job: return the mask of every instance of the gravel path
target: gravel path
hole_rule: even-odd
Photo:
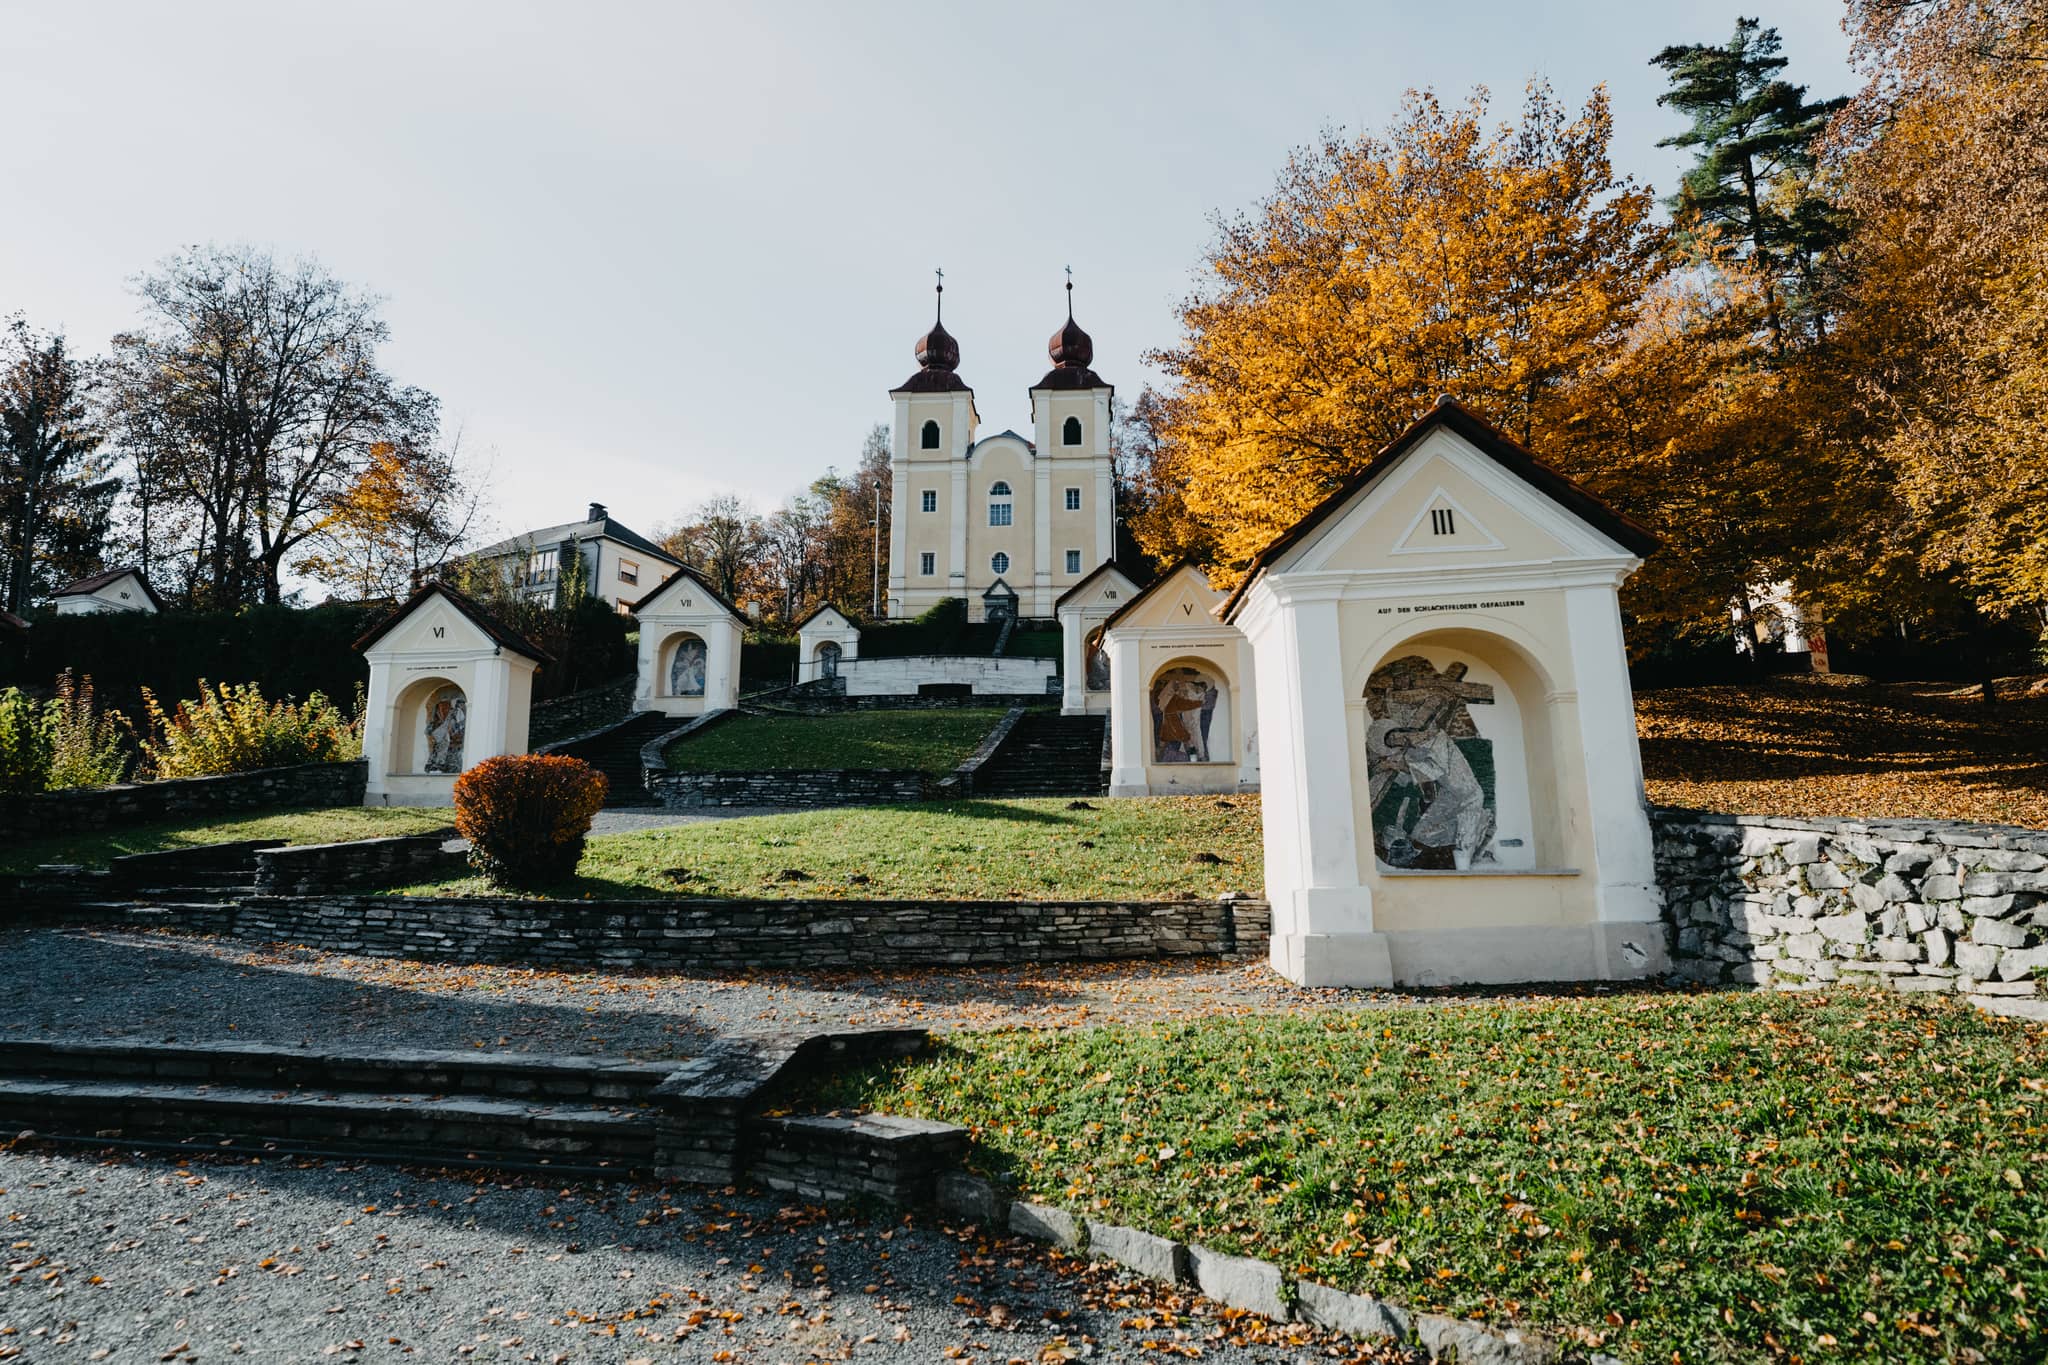
[[[594,816],[590,833],[594,835],[618,833],[747,817],[792,813],[789,807],[711,807],[691,810],[644,810],[628,808],[602,809]]]
[[[654,1058],[691,1056],[712,1036],[848,1026],[922,1025],[940,1030],[1006,1027],[1060,1027],[1302,1008],[1366,1008],[1413,998],[1391,992],[1310,990],[1292,986],[1259,962],[1213,959],[981,968],[695,976],[423,963],[366,958],[178,933],[71,928],[31,928],[0,932],[0,961],[6,961],[11,990],[0,994],[0,1037],[116,1036],[185,1041],[236,1038],[267,1042],[598,1053]]]
[[[510,1176],[457,1178],[409,1169],[207,1158],[177,1163],[92,1152],[0,1149],[0,1218],[9,1248],[0,1282],[0,1360],[15,1362],[387,1361],[736,1362],[1153,1360],[1187,1355],[1231,1365],[1398,1358],[1263,1323],[1018,1242],[898,1216],[873,1219],[738,1197],[614,1185],[559,1187]]]

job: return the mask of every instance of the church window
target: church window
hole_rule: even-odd
[[[935,552],[920,552],[920,574],[926,576],[935,575]]]
[[[1081,488],[1074,486],[1070,486],[1064,489],[1064,504],[1067,511],[1081,511]]]
[[[989,489],[990,501],[988,505],[988,525],[992,527],[1007,527],[1013,524],[1012,488],[1006,481],[996,480]]]
[[[939,424],[934,420],[927,420],[923,425],[921,430],[920,445],[922,449],[935,450],[941,448],[941,436]]]
[[[922,491],[920,505],[922,513],[935,513],[937,509],[937,494],[936,490],[927,489]]]
[[[997,552],[992,557],[990,562],[992,571],[998,575],[1004,575],[1009,571],[1011,562],[1009,556],[1002,552]]]
[[[1012,497],[1012,489],[1006,481],[998,480],[991,485],[990,492],[990,497]]]
[[[1074,416],[1068,416],[1063,425],[1062,444],[1069,446],[1077,446],[1082,444],[1083,438],[1083,428],[1080,419]]]
[[[1082,552],[1077,549],[1067,549],[1065,553],[1065,572],[1069,574],[1077,574],[1081,572],[1082,564]]]

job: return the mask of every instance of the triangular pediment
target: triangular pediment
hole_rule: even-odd
[[[643,618],[712,619],[722,616],[744,624],[744,620],[734,607],[694,570],[683,567],[650,593],[632,605],[633,615]]]
[[[1412,445],[1269,567],[1276,572],[1351,570],[1410,573],[1617,557],[1630,551],[1535,486],[1493,460],[1456,431],[1440,427]]]
[[[1214,613],[1225,600],[1225,594],[1211,587],[1206,574],[1199,567],[1183,564],[1171,570],[1109,618],[1108,628],[1113,630],[1161,627],[1231,629],[1221,625]]]
[[[412,655],[440,652],[465,652],[490,648],[494,644],[488,634],[445,597],[435,594],[418,603],[399,620],[366,652],[377,654],[390,653]]]
[[[832,604],[822,604],[798,623],[797,630],[818,633],[840,632],[852,628],[852,621]]]
[[[1119,609],[1139,594],[1138,586],[1111,561],[1106,561],[1066,591],[1055,603],[1055,614],[1077,610],[1092,614]]]

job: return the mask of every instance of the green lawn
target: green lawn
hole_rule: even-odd
[[[104,867],[112,857],[220,842],[259,839],[282,839],[292,844],[312,844],[422,832],[453,824],[453,811],[447,808],[377,808],[345,807],[274,812],[185,822],[143,825],[109,831],[30,840],[0,846],[0,873],[27,872],[44,863],[60,863]]]
[[[951,1034],[933,1061],[882,1067],[836,1082],[824,1101],[969,1124],[983,1168],[1019,1193],[1223,1250],[1265,1256],[1308,1278],[1429,1308],[1569,1330],[1631,1361],[2042,1360],[2048,1348],[2041,1318],[2048,1292],[2048,1029],[1990,1019],[1957,1002],[1843,991],[1827,994],[1632,995],[1257,1016],[1055,1033]]]
[[[675,742],[664,755],[670,768],[690,771],[882,769],[946,774],[969,756],[1005,714],[997,709],[848,712],[817,716],[749,715],[714,725],[701,734]]]
[[[1163,899],[1185,894],[1209,898],[1231,890],[1260,894],[1263,878],[1257,797],[1093,799],[1092,809],[1070,810],[1064,797],[836,809],[705,823],[591,838],[577,880],[555,893],[567,897],[620,898],[654,895],[984,899],[996,898]],[[468,878],[412,891],[440,894],[489,894],[482,878]],[[783,881],[785,870],[805,875]],[[1204,853],[1221,861],[1196,861]]]

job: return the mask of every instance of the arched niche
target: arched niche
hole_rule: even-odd
[[[828,640],[820,643],[817,647],[815,654],[817,665],[817,676],[821,678],[834,678],[838,677],[842,654],[842,648],[837,642]]]
[[[1212,660],[1198,656],[1181,656],[1166,661],[1152,673],[1145,690],[1149,725],[1147,760],[1159,765],[1218,764],[1235,762],[1233,690],[1229,675]]]
[[[395,722],[387,733],[390,752],[386,757],[385,771],[396,774],[458,774],[463,770],[469,720],[469,698],[461,687],[446,677],[430,676],[413,680],[401,691],[395,710]]]
[[[1366,791],[1357,805],[1360,815],[1359,844],[1384,871],[1516,870],[1557,866],[1562,860],[1559,773],[1548,681],[1531,656],[1508,638],[1483,630],[1451,629],[1421,633],[1383,651],[1366,671],[1355,698]]]
[[[703,697],[706,693],[709,654],[707,642],[697,633],[679,630],[664,641],[659,657],[658,677],[661,697]]]
[[[1111,665],[1104,638],[1105,627],[1098,625],[1085,636],[1083,649],[1084,659],[1083,668],[1084,690],[1091,693],[1108,693],[1111,687]]]

